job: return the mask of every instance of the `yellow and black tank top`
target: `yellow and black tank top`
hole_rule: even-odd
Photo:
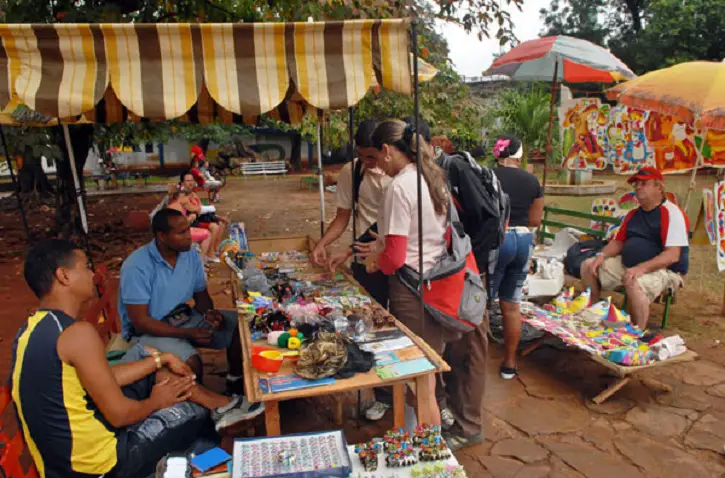
[[[12,396],[28,447],[41,478],[80,477],[100,477],[110,472],[117,464],[117,438],[115,430],[107,423],[83,387],[74,368],[62,362],[57,353],[57,341],[63,330],[74,323],[74,319],[60,311],[52,310],[42,310],[29,317],[27,324],[18,332],[13,348],[11,382]]]

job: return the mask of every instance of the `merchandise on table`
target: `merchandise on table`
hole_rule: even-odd
[[[643,366],[681,354],[687,350],[681,339],[672,339],[669,345],[660,345],[655,347],[659,339],[650,335],[634,326],[626,313],[620,310],[611,302],[611,298],[599,302],[586,308],[579,310],[579,306],[590,300],[588,290],[575,299],[573,287],[558,296],[551,303],[543,306],[522,308],[523,319],[527,324],[556,336],[566,344],[603,357],[614,363],[626,366]],[[571,310],[578,310],[574,315]]]
[[[352,470],[345,439],[341,431],[328,432],[235,440],[233,453],[232,478],[299,477],[311,478],[322,477],[345,478],[349,476]]]
[[[356,445],[351,451],[356,454],[366,474],[359,473],[350,476],[367,477],[373,476],[388,477],[410,477],[415,476],[423,478],[465,478],[466,474],[456,461],[441,434],[441,428],[437,426],[422,425],[417,427],[412,434],[403,429],[389,431],[381,438],[376,438],[369,442]],[[384,453],[384,461],[380,459]],[[426,464],[418,464],[425,460]]]

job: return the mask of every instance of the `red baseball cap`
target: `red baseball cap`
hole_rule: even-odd
[[[635,181],[642,180],[656,180],[663,181],[664,179],[662,173],[657,169],[653,167],[646,166],[638,170],[636,174],[629,178],[627,182],[632,185]]]

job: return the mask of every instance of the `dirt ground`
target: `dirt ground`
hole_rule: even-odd
[[[664,393],[647,381],[633,381],[602,406],[593,405],[590,400],[613,379],[579,353],[544,347],[520,362],[520,378],[506,383],[497,377],[500,347],[491,345],[487,388],[484,405],[486,412],[485,443],[456,453],[471,477],[565,478],[598,477],[725,477],[725,345],[725,329],[720,313],[725,278],[716,273],[714,248],[699,246],[692,251],[691,273],[672,310],[669,334],[680,333],[701,356],[698,362],[663,368],[646,376],[671,386],[672,392]],[[318,190],[304,188],[298,176],[277,179],[234,179],[227,187],[218,210],[236,220],[246,222],[250,237],[319,235],[320,217]],[[0,377],[9,372],[10,345],[17,329],[36,302],[22,279],[22,259],[27,248],[13,202],[6,200],[0,203],[0,294],[4,307],[4,320],[0,322]],[[113,271],[129,252],[150,239],[150,232],[125,229],[122,219],[130,209],[149,211],[160,199],[159,194],[89,198],[89,215],[95,262],[110,262]],[[282,404],[282,428],[284,433],[335,428],[330,413],[312,401],[302,400]],[[381,434],[391,423],[390,416],[375,424],[354,419],[355,402],[347,396],[345,432],[350,443]],[[231,307],[226,273],[217,265],[210,275],[210,287],[218,307]],[[53,210],[35,211],[31,214],[34,236],[43,237],[50,233]],[[205,354],[205,365],[213,371],[208,377],[212,386],[219,386],[224,367],[221,355]],[[592,198],[549,197],[547,203],[587,211]],[[326,192],[326,220],[333,218],[335,210],[334,194]],[[658,306],[652,311],[652,325],[659,323],[663,310]],[[671,188],[678,188],[682,178],[671,180]],[[313,407],[321,413],[306,413]],[[713,184],[714,177],[701,182]],[[339,243],[348,244],[349,236]]]

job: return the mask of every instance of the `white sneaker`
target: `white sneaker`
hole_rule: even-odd
[[[441,410],[441,422],[442,428],[447,430],[452,427],[455,423],[455,419],[452,413],[449,408],[445,408]]]
[[[390,405],[380,402],[375,401],[371,407],[367,409],[365,413],[365,417],[369,420],[373,421],[377,421],[381,419],[385,414],[390,407]]]
[[[248,402],[247,398],[239,395],[233,395],[231,403],[220,409],[212,410],[212,418],[215,424],[215,428],[217,432],[243,421],[249,420],[265,412],[264,407],[262,403],[252,403]]]

